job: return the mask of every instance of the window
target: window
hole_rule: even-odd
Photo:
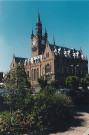
[[[39,76],[39,69],[37,67],[37,79]]]
[[[27,71],[27,76],[29,79],[29,71]]]
[[[48,58],[49,57],[49,53],[50,52],[46,53],[46,57]]]
[[[51,67],[48,63],[45,68],[45,73],[49,73],[48,72],[50,73],[51,71]]]
[[[36,69],[34,69],[34,80],[36,80]]]
[[[51,67],[48,63],[45,67],[45,71],[46,77],[48,80],[51,80],[52,77],[51,72]]]
[[[32,68],[32,80],[34,80],[34,73]]]

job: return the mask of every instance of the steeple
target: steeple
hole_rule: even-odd
[[[32,39],[34,35],[33,32],[33,28],[32,31],[31,37]]]
[[[40,15],[38,10],[38,17],[36,25],[36,35],[38,36],[42,36],[42,24],[40,20]]]
[[[45,38],[47,42],[48,37],[46,27],[45,29]]]
[[[54,35],[53,36],[53,44],[55,47],[55,42]]]
[[[39,9],[38,12],[38,21],[40,24],[40,18]]]

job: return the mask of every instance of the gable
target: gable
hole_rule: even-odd
[[[43,59],[49,59],[54,57],[54,53],[51,49],[48,42],[46,44],[45,50],[43,55]]]

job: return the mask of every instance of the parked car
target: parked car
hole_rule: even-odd
[[[64,89],[64,91],[63,89],[61,93],[67,95],[71,94],[70,93],[70,89]]]
[[[61,94],[62,92],[62,90],[61,89],[57,89],[56,92],[57,93]]]

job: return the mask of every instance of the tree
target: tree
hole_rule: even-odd
[[[89,85],[89,75],[88,73],[85,77],[86,81],[87,81],[87,85]]]
[[[56,89],[58,88],[58,81],[56,80],[51,80],[50,85],[50,86]]]
[[[74,76],[70,76],[66,78],[66,84],[67,88],[69,88],[73,90],[77,90],[79,85],[79,77]]]
[[[24,104],[24,99],[27,93],[29,88],[30,88],[30,82],[28,82],[24,67],[24,65],[22,64],[18,64],[15,69],[14,71],[7,73],[7,74],[4,81],[5,85],[5,89],[6,89],[3,96],[4,98],[5,103],[9,105],[11,113],[12,113],[12,110],[15,109],[22,109]]]
[[[87,80],[85,78],[81,78],[80,81],[80,85],[83,89],[87,89]]]
[[[39,84],[42,89],[46,87],[47,85],[47,80],[46,78],[45,80],[43,76],[39,77],[38,76],[37,80]]]

